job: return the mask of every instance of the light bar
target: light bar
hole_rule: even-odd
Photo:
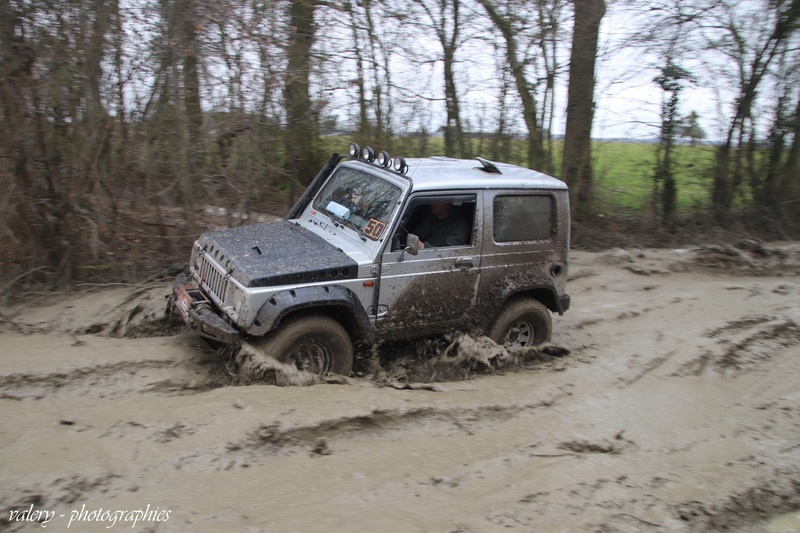
[[[382,150],[377,153],[369,146],[362,148],[357,143],[350,143],[349,148],[349,153],[352,159],[359,159],[371,163],[375,163],[387,169],[392,169],[399,173],[404,174],[410,169],[403,157],[393,157],[386,151]]]

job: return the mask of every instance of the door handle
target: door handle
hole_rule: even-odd
[[[471,257],[464,257],[456,259],[455,263],[455,267],[464,269],[474,266],[474,259]]]

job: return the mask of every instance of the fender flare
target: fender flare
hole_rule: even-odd
[[[550,311],[562,314],[566,309],[564,303],[568,309],[569,296],[566,297],[566,303],[563,298],[559,298],[558,293],[553,285],[540,284],[517,288],[514,290],[503,290],[503,303],[501,308],[506,306],[512,300],[522,297],[532,297],[545,305]]]
[[[490,308],[485,308],[478,316],[478,323],[487,332],[502,311],[511,301],[521,298],[532,298],[539,301],[552,312],[562,314],[569,306],[569,295],[559,299],[556,288],[549,284],[534,283],[529,285],[517,286],[511,286],[499,284],[492,288],[492,293],[499,296],[493,302],[497,302]]]
[[[371,343],[373,336],[373,329],[368,315],[354,293],[348,289],[340,286],[324,286],[304,287],[283,291],[276,294],[271,298],[260,308],[252,325],[247,330],[248,335],[261,336],[276,328],[284,317],[293,312],[308,309],[339,308],[352,318],[351,322],[356,336],[353,340],[363,339]]]

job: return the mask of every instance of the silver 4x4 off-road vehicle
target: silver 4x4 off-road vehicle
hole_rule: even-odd
[[[352,144],[349,158],[334,153],[284,220],[206,233],[194,243],[188,272],[176,279],[170,304],[199,335],[223,343],[252,342],[272,357],[311,372],[348,374],[352,371],[354,349],[384,342],[439,334],[453,330],[480,332],[507,346],[532,346],[549,340],[552,328],[551,313],[565,313],[570,301],[566,288],[570,228],[568,190],[563,182],[535,171],[482,159],[460,160],[443,157],[404,160]]]

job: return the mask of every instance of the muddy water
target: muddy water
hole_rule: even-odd
[[[769,533],[794,533],[800,530],[800,511],[797,512],[789,513],[775,517],[765,522],[765,530]]]
[[[698,248],[676,251],[637,250],[574,254],[569,287],[574,306],[564,317],[555,317],[553,343],[568,355],[524,359],[524,364],[471,373],[469,379],[404,388],[388,366],[378,380],[373,375],[304,387],[220,386],[236,379],[203,343],[181,329],[167,329],[159,315],[168,284],[55,296],[2,309],[0,392],[0,502],[0,529],[39,531],[40,522],[8,521],[11,511],[52,511],[47,530],[107,531],[114,515],[120,517],[114,528],[131,527],[132,511],[143,510],[134,531],[352,531],[494,531],[504,527],[530,531],[798,531],[795,512],[800,506],[800,246],[788,243],[768,247],[766,253]]]

